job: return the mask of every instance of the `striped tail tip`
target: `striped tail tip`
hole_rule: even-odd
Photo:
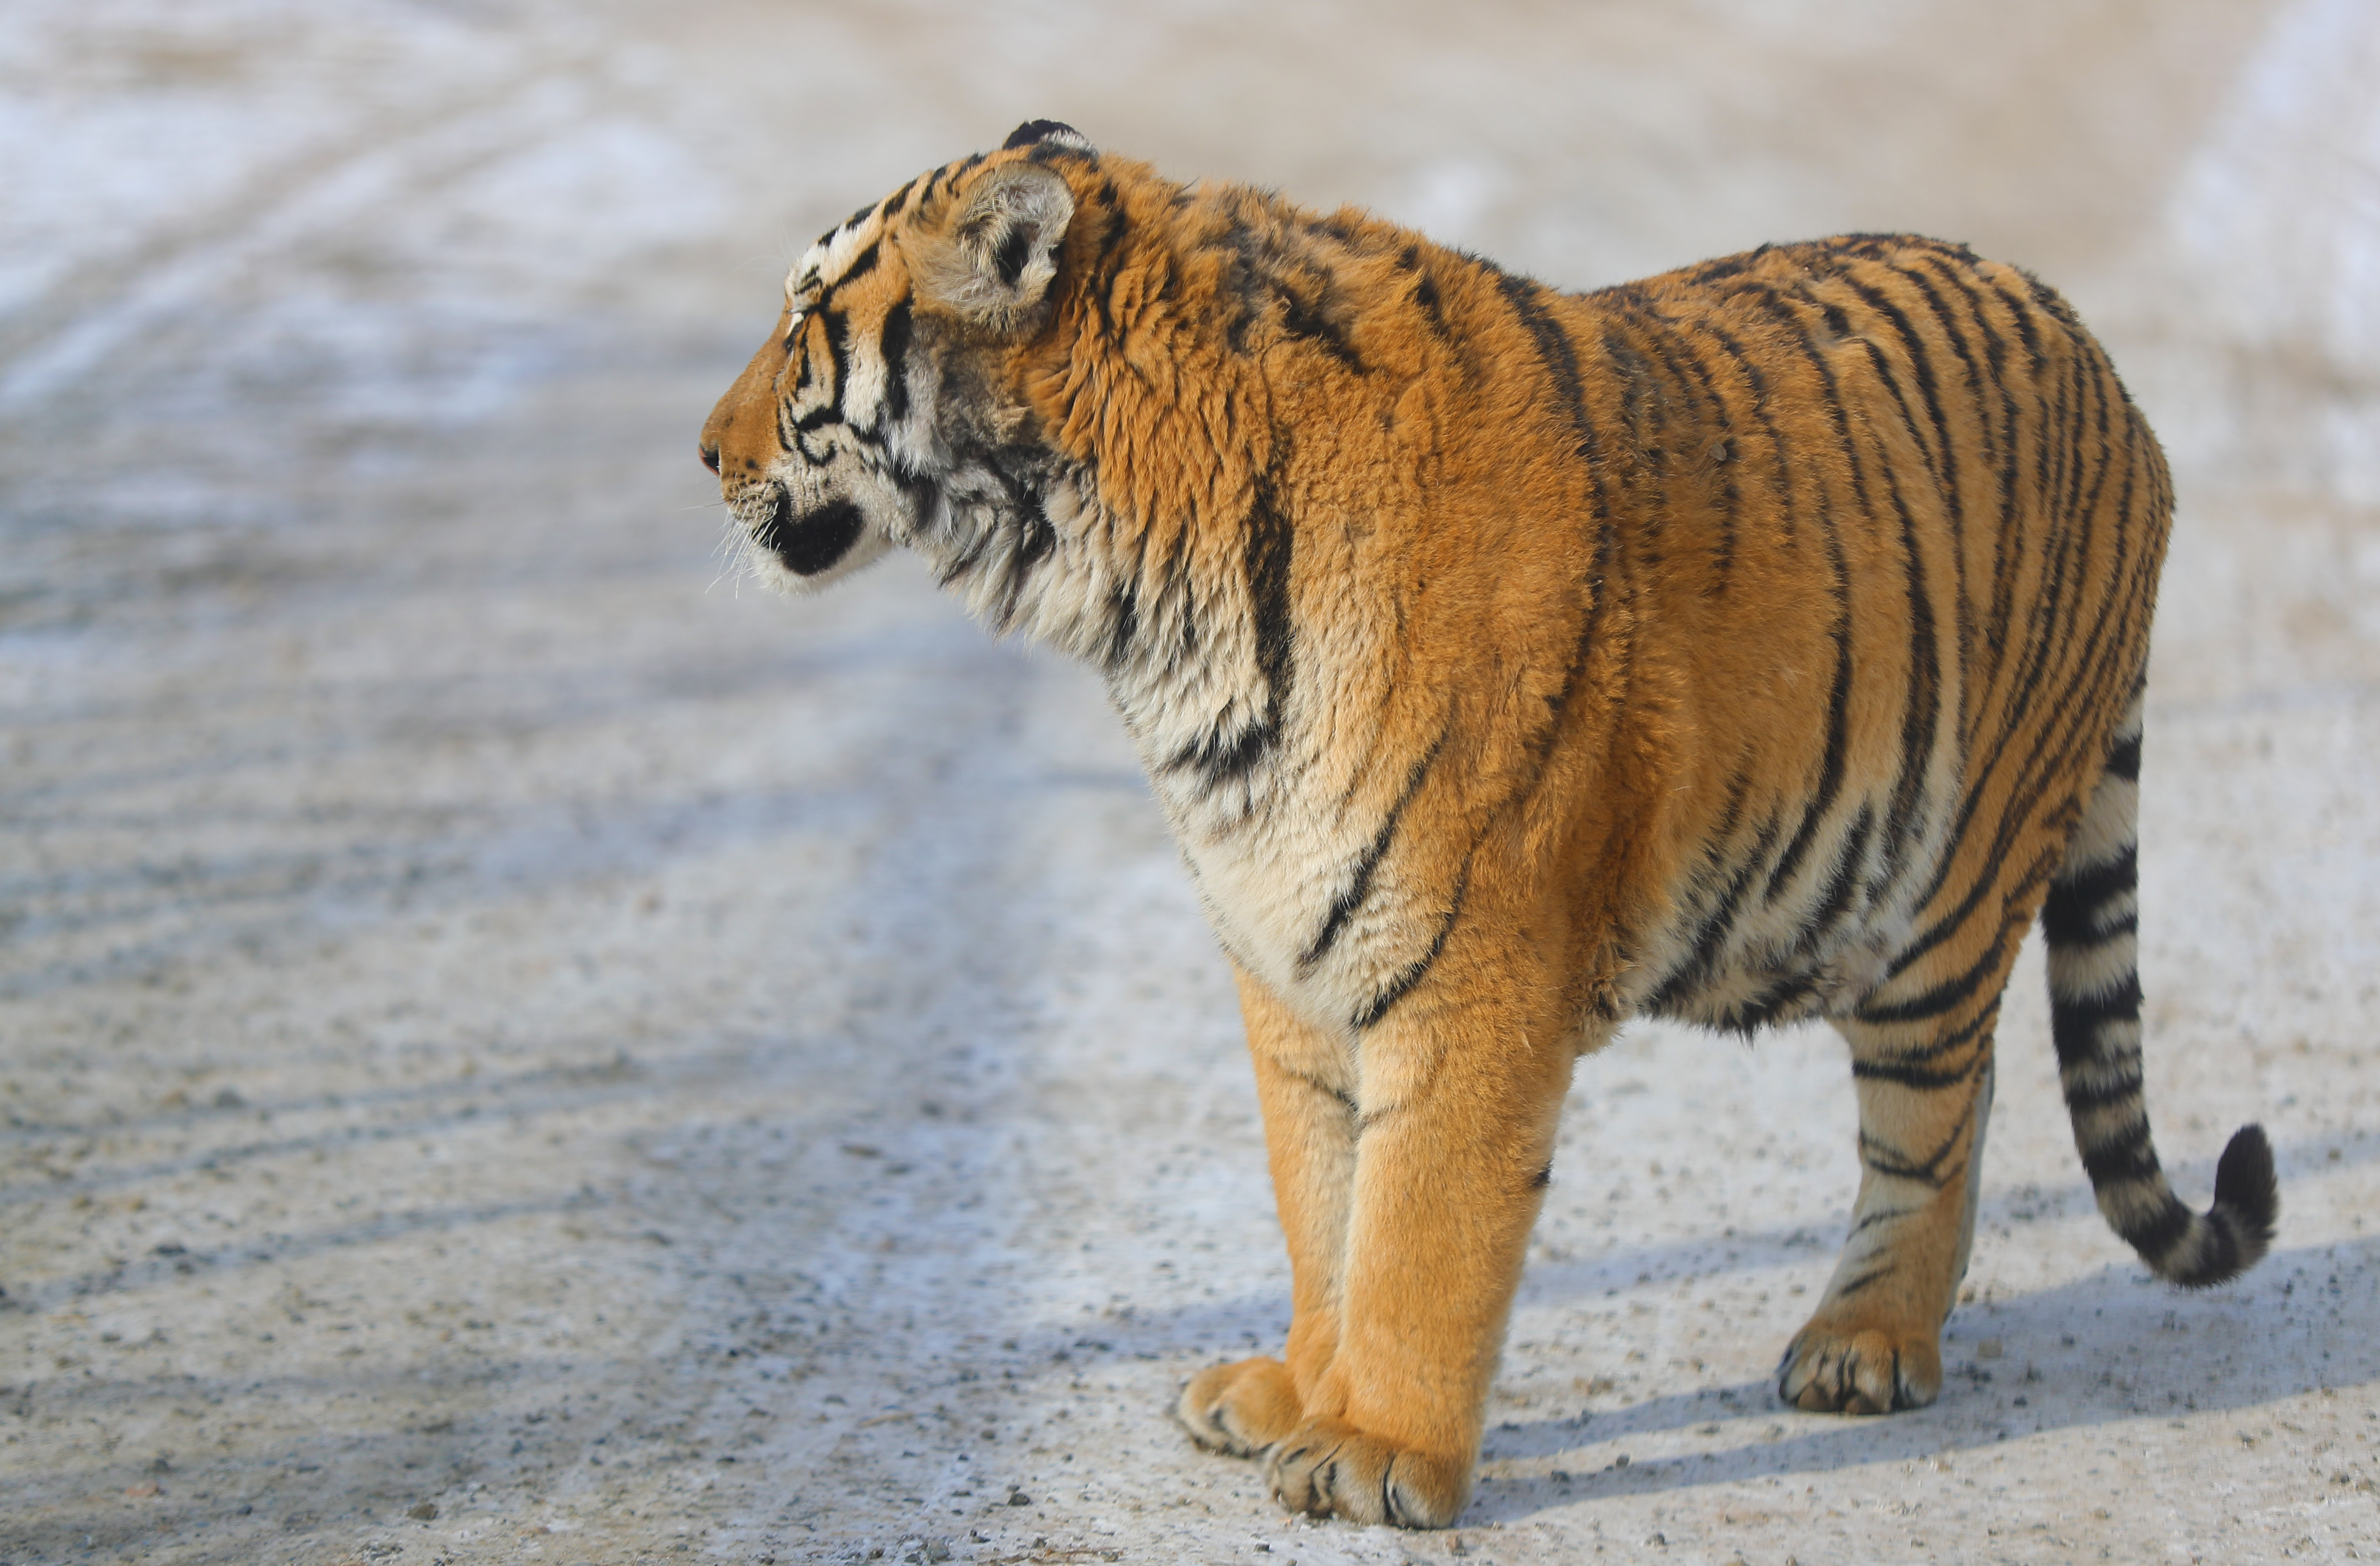
[[[2187,1288],[2204,1288],[2223,1283],[2243,1273],[2265,1255],[2272,1242],[2278,1208],[2277,1183],[2270,1143],[2261,1126],[2252,1123],[2235,1133],[2217,1163],[2213,1207],[2204,1218],[2183,1212],[2187,1222],[2168,1246],[2155,1254],[2143,1246],[2143,1256],[2158,1276]]]

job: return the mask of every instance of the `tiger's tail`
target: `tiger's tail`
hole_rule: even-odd
[[[2235,1134],[2218,1161],[2212,1210],[2195,1214],[2175,1196],[2158,1162],[2143,1099],[2137,945],[2137,816],[2143,701],[2137,691],[2110,745],[2107,766],[2067,848],[2040,915],[2046,948],[2054,1041],[2075,1140],[2103,1217],[2159,1277],[2187,1287],[2209,1287],[2240,1275],[2266,1254],[2279,1205],[2272,1152],[2261,1125],[2249,1124]]]

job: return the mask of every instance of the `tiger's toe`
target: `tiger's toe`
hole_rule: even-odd
[[[1473,1466],[1469,1458],[1421,1452],[1331,1420],[1307,1424],[1276,1445],[1268,1460],[1267,1477],[1274,1497],[1290,1510],[1316,1516],[1334,1515],[1357,1524],[1385,1524],[1411,1528],[1440,1528],[1451,1525],[1469,1498]]]
[[[1814,1321],[1794,1337],[1779,1366],[1778,1388],[1781,1400],[1803,1411],[1876,1414],[1924,1407],[1936,1401],[1941,1383],[1939,1348],[1933,1334],[1900,1334],[1884,1329],[1836,1329]]]
[[[1254,1457],[1299,1426],[1302,1409],[1288,1368],[1279,1360],[1258,1357],[1208,1368],[1192,1379],[1176,1403],[1175,1414],[1195,1442],[1206,1450],[1239,1457]]]

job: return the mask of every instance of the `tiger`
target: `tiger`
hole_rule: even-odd
[[[1929,1404],[1943,1386],[1940,1338],[1973,1241],[2000,997],[2027,929],[2044,931],[2057,1060],[2076,1146],[2105,1219],[2159,1277],[2193,1289],[2235,1278],[2267,1250],[2279,1206],[2270,1144],[2252,1123],[2228,1142],[2204,1214],[2177,1199],[2153,1146],[2142,1079],[2136,831],[2147,637],[2174,497],[2161,448],[2098,344],[2052,288],[1960,245],[1887,234],[1774,245],[1621,285],[1569,294],[1349,206],[1322,215],[1245,184],[1173,182],[1053,121],[1038,121],[852,213],[793,265],[777,323],[699,436],[752,575],[794,593],[816,591],[902,545],[993,631],[1042,642],[1096,670],[1135,748],[1236,984],[1292,1274],[1283,1352],[1204,1369],[1173,1411],[1200,1447],[1262,1461],[1271,1495],[1294,1511],[1421,1529],[1452,1524],[1469,1499],[1492,1378],[1575,1062],[1641,1014],[1739,1034],[1822,1017],[1849,1043],[1862,1167],[1846,1247],[1818,1305],[1784,1350],[1776,1390],[1792,1408],[1872,1415]]]

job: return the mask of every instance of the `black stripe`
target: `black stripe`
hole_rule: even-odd
[[[1120,672],[1132,651],[1139,631],[1139,598],[1134,580],[1117,581],[1111,589],[1109,596],[1110,637],[1103,662],[1111,674]]]
[[[1267,685],[1269,721],[1277,728],[1288,704],[1293,675],[1295,630],[1291,586],[1295,533],[1269,477],[1257,483],[1246,527],[1245,561],[1257,663]],[[1285,453],[1276,451],[1276,463],[1285,461]]]
[[[1941,682],[1932,601],[1926,588],[1922,542],[1908,501],[1889,463],[1880,468],[1900,526],[1903,564],[1911,613],[1911,644],[1900,769],[1884,835],[1886,877],[1891,880],[1904,862],[1938,722]],[[1882,294],[1845,273],[1840,280],[1893,325],[1916,377],[1943,459],[1935,475],[1937,492],[1945,497],[1955,562],[1964,524],[1957,485],[1956,459],[1928,358],[1908,318]],[[1891,397],[1929,469],[1936,467],[1887,356],[1871,335],[1860,338],[1881,385]],[[1864,476],[1855,467],[1854,486],[1865,507]]]
[[[1805,953],[1814,953],[1851,906],[1864,864],[1870,833],[1875,824],[1871,807],[1863,804],[1837,856],[1834,868],[1816,907],[1807,920],[1795,946]]]
[[[2137,892],[2137,844],[2128,844],[2116,857],[2054,880],[2040,914],[2045,939],[2053,946],[2079,946],[2095,944],[2111,932],[2100,929],[2098,916],[2113,903]]]
[[[1259,268],[1259,249],[1245,215],[1234,212],[1213,244],[1228,258],[1215,291],[1228,299],[1232,309],[1225,323],[1225,342],[1235,355],[1248,352],[1248,332],[1263,314],[1268,279]]]
[[[2063,1100],[2072,1117],[2139,1099],[2143,1092],[2144,1081],[2141,1067],[2136,1061],[2121,1068],[2114,1078],[2091,1086],[2061,1085]]]
[[[1293,670],[1294,626],[1290,588],[1294,530],[1277,504],[1269,478],[1258,482],[1250,512],[1245,521],[1245,567],[1256,659],[1265,688],[1260,714],[1230,735],[1212,728],[1169,759],[1168,769],[1195,771],[1208,789],[1245,776],[1278,742]]]
[[[1893,1270],[1892,1265],[1888,1262],[1867,1271],[1858,1274],[1841,1285],[1829,1291],[1829,1297],[1839,1300],[1852,1297],[1882,1279],[1890,1275]]]
[[[2094,481],[2089,506],[2057,535],[2063,547],[2050,552],[2044,591],[2037,595],[2030,618],[2032,631],[2020,667],[2019,686],[2007,704],[2019,711],[2030,707],[2042,676],[2054,662],[2065,663],[2068,677],[2048,706],[2061,720],[2039,726],[2010,789],[2011,800],[1997,818],[1988,860],[1996,866],[2080,744],[2091,712],[2101,710],[2085,686],[2104,681],[2130,642],[2119,637],[2100,644],[2110,630],[2134,630],[2106,612],[2086,615],[2058,613],[2070,559],[2081,569],[2087,562],[2104,471]],[[1947,879],[1991,779],[2005,756],[2008,734],[2002,737],[1973,781],[1935,877],[1920,904],[1929,904]],[[2112,580],[2105,607],[2136,606],[2143,591],[2141,581],[2154,562],[2146,551],[2132,558],[2131,528],[2119,526],[2108,573]],[[1961,927],[1993,883],[1991,878],[1979,878],[1955,910],[1903,950],[1889,970],[1895,976]],[[2131,519],[2133,475],[2128,464],[2118,509],[2119,525]],[[2067,657],[2079,620],[2089,622],[2082,647]],[[2063,422],[2069,388],[2061,382],[2053,422]]]
[[[2048,362],[2040,336],[2032,321],[2032,312],[2024,302],[2012,297],[1996,280],[1985,281],[1985,286],[2007,306],[2030,359],[2031,373],[2037,379]]]
[[[937,573],[938,585],[948,587],[976,571],[990,547],[1001,536],[1001,529],[996,520],[992,526],[978,528],[961,553]]]
[[[795,356],[795,378],[788,394],[788,400],[797,399],[812,381],[811,358],[806,346]],[[797,340],[806,334],[808,327],[816,318],[814,312],[806,312],[795,322],[794,333]]]
[[[1955,1051],[1965,1048],[1981,1036],[1986,1035],[1998,1020],[1998,1002],[1986,1007],[1957,1027],[1937,1035],[1925,1044],[1900,1051],[1890,1061],[1876,1063],[1921,1065],[1938,1061]],[[1860,1074],[1859,1062],[1854,1061],[1854,1076]]]
[[[1304,1084],[1313,1090],[1338,1101],[1353,1120],[1358,1115],[1358,1106],[1355,1099],[1348,1090],[1312,1073],[1285,1068],[1280,1068],[1284,1075]]]
[[[1417,793],[1425,778],[1445,744],[1448,731],[1442,731],[1427,752],[1414,765],[1400,794],[1390,807],[1374,838],[1358,861],[1347,886],[1333,901],[1319,932],[1297,961],[1301,975],[1307,973],[1330,952],[1348,920],[1366,900],[1374,877],[1396,834],[1402,816]]]
[[[1901,1062],[1866,1062],[1854,1060],[1852,1070],[1854,1080],[1886,1082],[1915,1091],[1930,1091],[1965,1082],[1973,1075],[1986,1058],[1980,1050],[1970,1055],[1963,1063],[1953,1067],[1931,1067]]]
[[[1836,666],[1830,689],[1828,734],[1817,788],[1764,892],[1767,901],[1774,902],[1794,872],[1841,786],[1848,742],[1848,711],[1852,674],[1852,613],[1849,570],[1830,505],[1822,505],[1817,516],[1827,543],[1836,618],[1832,634],[1836,649]],[[1864,516],[1874,516],[1865,495],[1863,470],[1842,404],[1839,383],[1809,333],[1803,310],[1809,304],[1768,288],[1764,294],[1781,328],[1795,334],[1795,346],[1823,384],[1823,403],[1853,480],[1854,493]],[[1840,319],[1840,311],[1828,309],[1829,318]]]
[[[2102,1044],[2101,1028],[2114,1023],[2137,1024],[2143,996],[2136,973],[2126,975],[2112,989],[2095,996],[2053,995],[2052,1014],[2053,1044],[2060,1067],[2088,1065],[2117,1057],[2134,1047],[2128,1041],[2119,1045]]]
[[[1421,957],[1402,970],[1350,1020],[1354,1031],[1364,1032],[1375,1026],[1425,977],[1443,952],[1467,895],[1472,856],[1467,853],[1454,885],[1452,896],[1428,949]]]
[[[1424,271],[1418,277],[1411,292],[1410,297],[1422,313],[1424,319],[1432,334],[1442,342],[1451,341],[1451,333],[1444,315],[1440,293],[1435,279]]]
[[[1934,434],[1934,455],[1921,441],[1918,447],[1930,467],[1937,468],[1937,480],[1949,502],[1951,528],[1954,538],[1961,530],[1957,463],[1948,419],[1928,351],[1909,315],[1878,288],[1847,274],[1843,280],[1871,309],[1886,318],[1899,338],[1915,378],[1917,390]],[[1905,267],[1897,261],[1886,261],[1898,275],[1905,273]]]
[[[2129,912],[2111,921],[2103,920],[2096,926],[2095,945],[2104,945],[2120,937],[2137,936],[2139,926],[2138,912]]]
[[[1734,564],[1740,531],[1742,499],[1737,478],[1741,467],[1734,445],[1732,415],[1712,370],[1685,330],[1648,306],[1648,312],[1670,330],[1660,340],[1664,358],[1674,366],[1682,358],[1685,368],[1675,372],[1697,390],[1710,409],[1709,421],[1703,428],[1723,431],[1715,446],[1708,448],[1705,460],[1718,465],[1717,481],[1721,504],[1718,518],[1719,538],[1713,551],[1712,581],[1705,595],[1713,598],[1725,596]]]
[[[1191,529],[1185,522],[1177,524],[1169,541],[1166,557],[1160,568],[1159,601],[1175,605],[1179,628],[1175,645],[1169,655],[1165,672],[1171,675],[1196,655],[1200,641],[1196,596],[1190,584],[1189,551]]]
[[[1979,423],[1985,436],[1985,461],[1993,466],[1998,502],[1998,521],[1993,536],[1992,588],[1982,632],[1987,659],[1982,686],[1974,695],[1975,710],[1986,710],[1983,698],[1996,683],[2005,660],[2007,623],[2013,601],[2016,553],[2010,550],[2017,504],[2019,409],[2008,372],[2008,344],[1987,313],[1982,293],[1968,277],[1937,261],[1941,278],[1959,292],[1967,304],[1970,326],[1982,342],[1988,373],[1980,378],[1977,391]],[[1998,395],[1999,418],[1997,431],[1981,406],[1985,384]]]
[[[2137,732],[2115,743],[2109,754],[2106,768],[2107,775],[2127,782],[2138,783],[2142,754],[2143,735]]]
[[[1886,1005],[1863,1005],[1855,1014],[1870,1023],[1907,1023],[1940,1015],[1971,1000],[1986,981],[1997,977],[2009,955],[2012,932],[2020,932],[2023,921],[2009,917],[2009,906],[2024,904],[2030,889],[2048,874],[2046,861],[2030,868],[2012,880],[1999,873],[1996,861],[1992,874],[1978,878],[1978,891],[1970,893],[1970,902],[1979,902],[1985,892],[2002,892],[2002,923],[1992,942],[1972,966],[1905,1002]],[[1906,970],[1897,963],[1894,973]]]
[[[1718,1030],[1748,1036],[1785,1018],[1804,1014],[1817,995],[1816,975],[1805,972],[1782,975],[1749,1000],[1721,1011],[1709,1025]]]
[[[1924,1211],[1923,1205],[1901,1208],[1878,1208],[1861,1217],[1853,1223],[1847,1237],[1854,1236],[1876,1225],[1916,1215]]]
[[[798,439],[791,411],[792,405],[796,398],[796,392],[782,392],[777,398],[774,410],[778,446],[781,454],[795,451]]]
[[[1713,552],[1712,580],[1705,596],[1721,595],[1735,557],[1741,497],[1727,462],[1727,443],[1723,437],[1715,450],[1700,439],[1709,429],[1727,430],[1730,416],[1711,373],[1682,332],[1645,296],[1632,287],[1609,293],[1626,312],[1626,322],[1637,330],[1640,341],[1692,410],[1672,407],[1666,395],[1655,400],[1659,419],[1641,426],[1640,441],[1650,459],[1660,491],[1648,509],[1652,516],[1666,516],[1670,508],[1670,457],[1675,455],[1687,460],[1689,480],[1704,480],[1715,454],[1724,503],[1718,516],[1719,537]],[[1673,454],[1666,439],[1682,430],[1692,443],[1689,449]],[[1650,386],[1650,362],[1636,351],[1637,362],[1645,364]],[[1695,511],[1700,511],[1701,494],[1693,496]],[[1647,568],[1658,568],[1657,556],[1646,561]]]
[[[1602,482],[1603,458],[1599,436],[1588,414],[1575,350],[1570,339],[1536,297],[1540,286],[1534,279],[1492,269],[1497,285],[1536,345],[1539,359],[1552,379],[1573,435],[1573,454],[1588,467],[1598,518],[1609,515]]]
[[[1203,786],[1208,789],[1245,776],[1260,761],[1276,738],[1269,724],[1259,718],[1227,737],[1219,730],[1211,729],[1185,746],[1165,763],[1170,770],[1192,771],[1198,776]]]
[[[1536,788],[1603,623],[1607,589],[1619,548],[1618,528],[1605,490],[1601,437],[1588,411],[1574,346],[1537,297],[1541,287],[1534,280],[1508,273],[1479,258],[1467,258],[1493,279],[1499,291],[1531,336],[1542,367],[1552,381],[1572,436],[1572,451],[1586,471],[1588,503],[1597,530],[1595,552],[1587,580],[1587,599],[1560,691],[1549,699],[1545,725],[1531,741],[1533,768],[1528,781],[1513,793],[1523,798]],[[1613,680],[1612,689],[1625,689],[1625,677]]]
[[[1702,917],[1689,943],[1689,955],[1663,979],[1645,1002],[1646,1009],[1665,1015],[1706,982],[1718,967],[1746,893],[1764,867],[1776,840],[1778,824],[1773,815],[1761,826],[1750,852],[1745,856],[1715,905]]]
[[[1900,771],[1886,821],[1883,839],[1887,880],[1894,879],[1907,862],[1911,832],[1917,823],[1939,717],[1941,675],[1937,630],[1918,530],[1897,480],[1888,468],[1886,479],[1901,528],[1903,564],[1910,609],[1910,661],[1900,750]]]
[[[1742,374],[1753,396],[1753,411],[1771,446],[1771,459],[1768,467],[1771,488],[1779,508],[1783,537],[1790,543],[1794,541],[1797,530],[1795,488],[1789,480],[1791,464],[1785,439],[1770,413],[1770,394],[1767,377],[1733,335],[1706,320],[1694,323],[1717,340]]]
[[[1315,341],[1357,376],[1366,373],[1366,365],[1341,326],[1324,316],[1321,300],[1308,301],[1283,287],[1280,294],[1282,304],[1281,329],[1284,338]]]
[[[995,633],[1003,634],[1011,627],[1021,606],[1023,593],[1035,568],[1056,552],[1058,531],[1047,514],[1042,497],[1048,484],[1041,453],[1035,448],[1012,446],[997,448],[985,455],[985,467],[1001,485],[1007,503],[995,522],[992,533],[1008,545],[1002,558],[999,602],[987,618]]]
[[[836,290],[847,285],[873,270],[879,261],[880,249],[880,237],[870,241],[856,256],[832,285]]]
[[[1996,463],[1994,431],[1984,399],[1983,373],[1967,342],[1967,323],[1959,319],[1936,286],[1933,275],[1914,261],[1904,262],[1900,273],[1921,297],[1937,327],[1961,366],[1967,407],[1973,417],[1982,463],[1987,469]],[[1974,628],[1967,581],[1968,561],[1964,525],[1965,487],[1958,481],[1954,453],[1949,485],[1953,501],[1953,557],[1958,657],[1962,673],[1957,730],[1962,748],[1971,737],[1969,726],[1975,701],[1971,679],[1963,676],[1975,666]],[[1925,259],[1939,264],[1940,257],[1929,251]]]
[[[1846,766],[1850,688],[1852,681],[1851,621],[1847,567],[1830,518],[1825,518],[1829,555],[1835,573],[1833,588],[1837,614],[1831,636],[1836,650],[1836,662],[1830,686],[1826,747],[1821,764],[1818,786],[1765,888],[1765,900],[1775,902],[1792,875],[1840,788]]]
[[[905,296],[888,310],[880,333],[879,353],[885,368],[884,425],[895,424],[905,417],[909,405],[907,356],[913,333],[912,299]]]
[[[1912,1159],[1893,1147],[1863,1132],[1858,1138],[1862,1162],[1872,1171],[1888,1177],[1910,1179],[1939,1189],[1965,1168],[1965,1159],[1946,1172],[1942,1165],[1969,1132],[1971,1123],[1963,1118],[1933,1152],[1921,1159]]]
[[[2168,1256],[2189,1236],[2195,1223],[2192,1212],[2169,1194],[2150,1219],[2125,1225],[2120,1236],[2153,1263]],[[2230,1276],[2239,1267],[2237,1241],[2219,1215],[2201,1231],[2207,1244],[2196,1265],[2176,1281],[2187,1284],[2194,1281],[2214,1281]]]
[[[2080,1149],[2082,1164],[2095,1192],[2115,1183],[2163,1183],[2162,1169],[2151,1140],[2148,1123],[2143,1114],[2114,1129],[2092,1147]]]
[[[1087,271],[1087,289],[1099,313],[1103,334],[1112,338],[1115,334],[1112,294],[1121,273],[1111,274],[1110,263],[1126,231],[1124,212],[1116,184],[1111,177],[1103,181],[1094,200],[1105,212],[1108,220],[1096,252]]]
[[[1765,244],[1755,249],[1698,263],[1690,268],[1687,274],[1691,281],[1702,285],[1713,285],[1745,273],[1770,251],[1771,246]]]
[[[843,312],[822,308],[818,313],[832,366],[834,382],[830,407],[840,416],[843,399],[846,394],[850,379],[849,367],[848,320]]]

